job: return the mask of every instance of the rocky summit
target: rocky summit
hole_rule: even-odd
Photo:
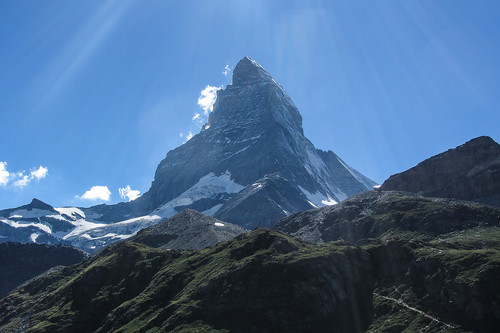
[[[280,218],[295,212],[339,202],[352,195],[372,188],[375,183],[350,167],[331,151],[326,152],[316,149],[303,133],[301,115],[289,96],[264,68],[254,60],[244,57],[233,70],[233,83],[217,93],[217,98],[207,124],[203,126],[201,132],[181,146],[169,152],[164,160],[159,164],[150,190],[141,197],[129,204],[135,214],[147,214],[152,212],[161,216],[168,217],[185,208],[190,208],[213,215],[218,218],[250,228],[264,225],[271,226]],[[262,215],[269,215],[264,222],[249,214],[257,211]],[[110,214],[115,213],[115,207],[109,207]],[[103,207],[104,219],[107,214]],[[270,185],[269,179],[275,180]]]
[[[471,140],[462,145],[432,157],[420,163],[416,166],[406,171],[393,175],[382,184],[381,190],[394,190],[414,192],[426,196],[452,198],[474,201],[500,207],[500,145],[489,137],[483,136]]]

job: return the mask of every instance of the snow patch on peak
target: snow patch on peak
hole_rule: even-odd
[[[311,193],[302,187],[298,186],[302,193],[307,197],[308,201],[312,206],[316,208],[325,206],[330,205],[334,205],[338,203],[334,199],[329,196],[324,195],[319,192]]]
[[[224,227],[225,225],[224,224],[219,222],[215,222],[214,225],[220,227]]]
[[[220,193],[239,193],[244,187],[233,180],[229,171],[226,172],[218,176],[211,172],[200,178],[197,183],[174,199],[161,206],[154,211],[154,213],[166,218],[173,216],[177,213],[174,207],[189,205],[200,199],[207,198],[213,198]],[[208,210],[211,213],[215,214],[217,205]]]
[[[74,207],[63,207],[59,208],[56,208],[54,209],[62,215],[66,215],[75,218],[86,218],[86,216],[84,212],[78,208]]]
[[[34,243],[36,243],[36,240],[40,234],[36,233],[32,233],[30,236],[31,241]]]

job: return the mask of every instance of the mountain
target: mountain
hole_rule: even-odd
[[[198,134],[182,145],[168,153],[157,169],[150,189],[136,200],[112,205],[99,205],[87,208],[68,207],[64,208],[55,208],[36,199],[26,206],[0,211],[0,241],[34,242],[54,244],[69,243],[88,252],[93,252],[112,242],[131,237],[140,230],[155,224],[186,209],[191,209],[213,216],[217,219],[251,229],[262,226],[271,227],[281,218],[293,213],[339,202],[352,195],[372,188],[375,183],[348,166],[331,151],[326,152],[316,149],[303,133],[301,116],[290,98],[283,89],[261,65],[246,56],[238,63],[233,72],[233,84],[218,92],[216,101],[207,123]]]
[[[152,226],[141,230],[134,236],[128,239],[130,241],[147,245],[155,248],[172,249],[202,249],[233,238],[248,231],[236,225],[220,221],[214,218],[190,209],[186,209],[170,218]]]
[[[219,91],[207,124],[203,126],[201,132],[179,147],[169,152],[164,160],[160,162],[150,189],[141,197],[127,204],[134,215],[154,214],[168,218],[183,209],[190,208],[213,215],[217,218],[251,229],[262,225],[271,226],[280,218],[295,212],[339,202],[352,195],[372,188],[375,183],[350,167],[331,151],[326,152],[316,149],[304,135],[302,127],[302,118],[298,110],[284,90],[261,65],[246,56],[236,66],[233,72],[233,82],[224,89]],[[116,214],[116,209],[124,209],[124,205],[117,207],[101,207],[104,219]],[[260,221],[249,213],[257,211],[267,219]],[[263,193],[254,196],[256,190]],[[267,183],[273,178],[272,184]]]
[[[128,241],[116,243],[81,263],[29,282],[0,301],[0,331],[47,332],[277,332],[360,332],[368,327],[373,316],[372,305],[373,282],[367,252],[359,248],[343,244],[312,245],[275,231],[259,229],[201,251],[175,251],[161,250]]]
[[[406,171],[393,175],[382,184],[381,190],[393,190],[414,192],[426,196],[452,198],[475,201],[500,207],[500,145],[489,137],[483,136],[471,140],[462,145],[432,157],[420,163],[416,166]]]
[[[77,263],[83,260],[87,255],[82,251],[70,246],[64,245],[30,244],[14,243],[9,242],[5,243],[0,243],[0,299],[9,292],[26,281],[48,270],[57,266],[66,266]]]

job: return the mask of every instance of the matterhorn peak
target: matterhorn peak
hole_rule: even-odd
[[[256,61],[252,59],[246,56],[239,61],[235,68],[233,72],[233,85],[241,85],[259,82],[260,81],[273,81],[273,80],[269,73]]]
[[[192,209],[250,229],[260,226],[270,227],[279,219],[292,213],[338,202],[352,195],[371,188],[376,184],[348,166],[335,153],[318,150],[303,134],[301,115],[292,100],[278,82],[256,61],[248,57],[243,57],[234,68],[232,84],[219,91],[206,127],[186,143],[169,152],[157,168],[151,188],[138,199],[109,209],[109,213],[100,210],[101,220],[118,212],[127,212],[129,217],[151,214],[155,216],[170,217],[185,209]]]

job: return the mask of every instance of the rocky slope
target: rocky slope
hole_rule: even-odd
[[[381,190],[394,190],[414,192],[426,196],[452,198],[475,201],[500,207],[500,145],[488,137],[483,136],[473,139],[462,145],[432,157],[422,162],[410,169],[392,176],[381,185]]]
[[[292,215],[281,220],[274,228],[314,243],[328,242],[342,239],[354,243],[361,244],[375,238],[382,239],[405,235],[407,239],[435,238],[448,233],[478,227],[500,227],[500,209],[470,202],[449,199],[429,198],[406,192],[382,192],[372,191],[362,193],[352,197],[337,205],[299,213]]]
[[[187,209],[164,221],[140,231],[128,240],[157,248],[170,249],[202,249],[216,244],[222,241],[229,240],[241,234],[249,232],[239,226],[224,222],[190,209]]]
[[[500,270],[500,209],[470,202],[447,199],[427,198],[412,193],[396,192],[365,192],[349,199],[334,207],[326,207],[292,215],[280,221],[275,228],[315,243],[346,240],[362,246],[370,255],[370,261],[375,282],[374,293],[374,319],[369,332],[434,331],[463,332],[495,332],[500,322],[500,290],[496,277]]]
[[[372,319],[372,298],[373,280],[369,269],[367,253],[361,249],[343,244],[311,245],[274,231],[258,229],[252,232],[202,251],[186,252],[158,250],[132,242],[121,242],[111,246],[80,264],[72,266],[26,284],[0,301],[0,329],[4,331],[43,332],[131,332],[157,331],[182,332],[274,332],[278,331],[297,332],[360,332],[367,329]]]
[[[13,243],[9,242],[0,244],[0,298],[24,282],[40,274],[47,270],[57,266],[68,266],[80,262],[87,256],[84,252],[70,246],[62,245],[30,244]]]

